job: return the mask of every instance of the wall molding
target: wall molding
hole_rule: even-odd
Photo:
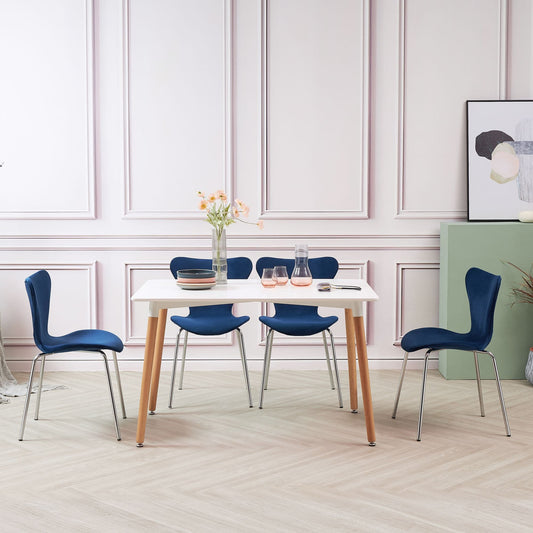
[[[408,0],[399,0],[399,43],[398,66],[398,137],[396,199],[396,219],[436,219],[467,220],[467,210],[410,210],[405,208],[405,110],[405,75],[406,63],[405,59],[406,53],[406,7]],[[505,99],[507,95],[507,84],[509,76],[508,65],[508,57],[510,46],[508,31],[509,19],[508,13],[509,9],[508,0],[499,0],[500,11],[499,20],[499,33],[498,37],[499,45],[498,70],[499,99]]]
[[[132,275],[135,270],[150,270],[160,272],[169,272],[169,263],[163,262],[128,262],[123,264],[125,296],[123,302],[123,309],[124,325],[123,329],[125,333],[124,346],[144,346],[146,340],[145,331],[139,335],[133,334],[133,302],[130,300],[134,292]],[[188,346],[231,346],[236,343],[232,332],[227,334],[216,336],[196,336],[191,334],[188,340]],[[171,309],[169,310],[165,332],[164,346],[175,346],[178,327],[175,325],[173,331],[170,322]],[[146,313],[145,317],[147,322],[148,314]],[[181,344],[183,343],[183,339],[181,339]]]
[[[95,34],[94,0],[84,0],[85,8],[85,33],[86,97],[86,106],[85,110],[87,145],[86,150],[88,163],[86,180],[87,210],[74,211],[66,209],[58,211],[0,211],[0,219],[5,220],[86,220],[96,219],[95,202],[96,174],[95,129],[95,109],[94,104],[95,82],[94,64],[95,48],[94,34]]]
[[[361,0],[363,16],[362,18],[361,37],[362,63],[361,76],[362,97],[359,104],[361,109],[361,144],[359,148],[361,156],[361,166],[360,170],[361,180],[360,192],[361,206],[349,211],[343,210],[336,211],[306,210],[274,210],[270,209],[269,192],[269,153],[268,140],[269,102],[269,57],[268,53],[269,45],[269,0],[261,0],[261,136],[261,167],[260,171],[261,177],[260,197],[261,219],[329,220],[368,219],[369,163],[369,135],[370,121],[369,104],[370,82],[370,5],[369,0]]]
[[[124,187],[123,210],[122,219],[180,219],[201,220],[205,219],[205,215],[197,210],[167,211],[160,210],[154,211],[132,209],[131,157],[130,92],[131,75],[130,71],[131,52],[130,48],[131,26],[131,0],[122,0],[122,21],[123,114],[123,179]],[[235,135],[234,104],[233,100],[234,96],[234,0],[222,0],[224,5],[223,56],[224,84],[222,98],[222,104],[224,108],[224,172],[222,188],[228,195],[230,199],[234,199],[234,139]]]
[[[97,328],[98,320],[97,311],[98,309],[97,302],[96,261],[92,262],[72,262],[44,263],[40,262],[10,263],[5,262],[0,263],[0,270],[11,270],[15,271],[20,270],[34,270],[36,271],[44,269],[51,273],[54,271],[76,270],[87,271],[88,275],[88,286],[87,286],[89,306],[89,323],[88,328],[93,329]],[[26,337],[16,337],[4,336],[3,338],[6,346],[35,346],[34,340],[32,336]],[[52,278],[52,300],[53,298],[53,280]]]
[[[404,270],[440,270],[440,263],[424,261],[420,262],[396,262],[395,264],[396,275],[395,276],[395,296],[394,317],[393,322],[395,327],[393,335],[393,343],[399,343],[404,332],[402,330],[402,326],[404,307]]]

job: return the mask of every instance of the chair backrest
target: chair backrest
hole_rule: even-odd
[[[30,304],[32,317],[34,342],[43,353],[47,351],[46,346],[49,342],[48,324],[50,303],[51,287],[51,278],[46,270],[40,270],[25,279],[25,285]]]
[[[337,273],[338,269],[338,262],[335,258],[328,256],[308,259],[308,266],[314,279],[333,279]],[[315,306],[306,306],[291,304],[283,304],[275,303],[276,316],[280,317],[287,316],[297,316],[302,318],[314,316],[318,315],[318,308]],[[289,277],[290,277],[294,268],[295,260],[282,258],[270,257],[262,257],[256,261],[256,270],[260,278],[264,268],[272,268],[275,266],[286,266]]]
[[[475,339],[481,349],[483,349],[489,344],[493,333],[494,313],[498,294],[501,283],[501,277],[490,273],[475,267],[468,269],[465,278],[465,283],[470,307],[471,323],[471,329],[469,334]]]
[[[172,274],[176,279],[178,270],[187,269],[212,269],[212,259],[203,259],[179,256],[172,259],[170,263],[170,269]],[[246,257],[236,257],[234,258],[228,258],[228,279],[248,279],[253,268],[252,261]]]

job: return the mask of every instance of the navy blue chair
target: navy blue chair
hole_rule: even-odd
[[[500,403],[505,425],[507,436],[511,436],[497,365],[494,355],[486,349],[491,340],[493,332],[493,320],[496,302],[501,282],[501,277],[474,267],[468,270],[465,277],[466,289],[470,307],[471,327],[469,333],[459,333],[442,328],[430,327],[419,328],[408,332],[401,338],[401,347],[405,352],[399,386],[393,410],[392,418],[396,418],[397,409],[409,353],[422,349],[426,349],[424,365],[422,390],[419,415],[417,441],[421,441],[421,433],[426,381],[429,355],[434,351],[445,349],[450,349],[473,352],[480,406],[481,416],[485,416],[478,360],[478,353],[489,355],[493,363]]]
[[[226,334],[232,331],[236,331],[239,345],[244,375],[249,401],[249,406],[253,408],[243,336],[239,328],[249,320],[250,316],[243,316],[237,317],[233,315],[232,310],[233,304],[221,304],[217,305],[190,307],[188,316],[171,316],[170,320],[179,327],[176,343],[171,381],[171,385],[169,401],[169,408],[172,408],[173,394],[180,337],[183,330],[184,338],[179,385],[179,391],[183,386],[183,378],[189,332],[198,335],[206,336]],[[178,270],[187,269],[211,269],[213,260],[184,257],[175,257],[170,264],[171,273],[176,279]],[[251,260],[245,257],[228,258],[228,279],[248,279],[253,268]]]
[[[267,389],[274,331],[291,336],[310,336],[318,333],[322,334],[330,380],[331,389],[335,389],[325,331],[329,333],[332,351],[338,397],[339,407],[343,407],[342,397],[333,336],[329,328],[339,320],[337,316],[322,317],[318,313],[318,308],[314,306],[275,303],[275,316],[260,316],[259,320],[268,327],[265,350],[263,375],[259,409],[262,409],[264,392]],[[321,257],[308,259],[308,265],[314,279],[333,279],[338,271],[338,261],[332,257]],[[272,268],[276,266],[285,266],[290,279],[295,263],[294,259],[289,259],[270,257],[262,257],[256,261],[256,270],[260,278],[264,268]]]
[[[102,355],[105,365],[113,412],[117,440],[121,440],[108,362],[104,350],[110,350],[113,355],[115,370],[122,408],[123,418],[126,418],[122,389],[116,353],[123,351],[123,344],[119,337],[105,330],[93,329],[78,330],[62,336],[53,336],[49,334],[48,329],[51,289],[51,278],[46,270],[41,270],[26,278],[25,285],[30,304],[32,317],[34,342],[41,351],[33,360],[29,380],[20,432],[19,441],[23,440],[25,425],[29,406],[36,361],[41,360],[39,383],[34,419],[38,419],[46,356],[54,354],[72,352],[94,352]]]

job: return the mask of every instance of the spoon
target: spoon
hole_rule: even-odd
[[[331,290],[332,289],[346,289],[361,290],[361,287],[357,286],[342,285],[334,284],[326,282],[322,282],[317,284],[317,290],[323,292],[327,292]]]

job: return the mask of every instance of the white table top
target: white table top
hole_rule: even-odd
[[[310,286],[304,287],[296,287],[290,284],[268,288],[263,287],[259,279],[237,280],[228,280],[227,284],[217,285],[211,289],[199,290],[181,289],[173,278],[164,280],[149,280],[131,297],[132,301],[150,303],[149,316],[157,316],[159,309],[243,302],[265,302],[308,305],[351,309],[355,316],[362,316],[362,302],[378,300],[378,296],[364,280],[356,279],[323,280],[317,279]],[[328,292],[318,292],[317,284],[324,281],[346,285],[355,285],[360,286],[362,290],[344,289],[332,289]]]

